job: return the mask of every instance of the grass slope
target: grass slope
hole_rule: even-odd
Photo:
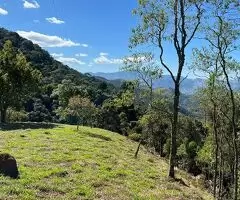
[[[166,162],[149,153],[143,147],[137,160],[133,158],[137,143],[131,141],[126,138],[115,133],[99,129],[83,127],[77,132],[74,126],[57,125],[47,129],[36,127],[33,129],[13,129],[9,131],[0,131],[0,146],[1,152],[6,152],[11,154],[16,157],[20,170],[21,175],[20,179],[16,180],[4,177],[0,177],[0,200],[16,199],[20,200],[43,199],[104,199],[108,200],[113,199],[146,199],[173,200],[205,199],[209,200],[213,198],[204,190],[194,186],[195,180],[185,173],[181,171],[177,172],[177,176],[183,180],[189,186],[185,186],[177,182],[170,181],[166,177],[168,167]]]

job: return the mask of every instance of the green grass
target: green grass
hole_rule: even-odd
[[[182,179],[188,186],[167,179],[167,162],[149,153],[143,148],[141,148],[138,159],[134,159],[134,153],[137,146],[137,143],[115,133],[99,129],[85,127],[81,127],[78,133],[75,126],[71,126],[59,125],[54,128],[48,129],[28,129],[22,130],[0,131],[0,146],[1,152],[9,153],[15,157],[18,163],[21,177],[16,180],[0,176],[0,200],[17,199],[19,200],[24,199],[28,200],[35,199],[104,199],[108,200],[115,199],[124,199],[146,200],[157,199],[162,200],[166,199],[171,200],[178,199],[176,200],[203,199],[209,200],[213,198],[202,187],[196,187],[196,182],[192,177],[181,171],[177,171],[177,177]]]

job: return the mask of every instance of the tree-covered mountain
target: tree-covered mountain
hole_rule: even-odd
[[[0,28],[0,48],[2,48],[4,44],[7,40],[10,40],[15,48],[21,51],[26,57],[29,62],[31,62],[32,66],[39,70],[43,76],[43,84],[57,84],[61,83],[64,79],[68,79],[78,85],[87,86],[91,85],[92,87],[97,88],[102,87],[102,84],[106,84],[104,80],[100,80],[89,74],[83,74],[65,65],[51,57],[49,53],[38,45],[31,42],[31,41],[21,37],[15,32],[9,31],[3,28]],[[110,92],[114,87],[112,84],[107,83],[107,86],[111,88]]]
[[[14,106],[13,104],[9,105],[9,109],[5,109],[4,113],[8,112],[8,121],[23,120],[40,122],[45,121],[59,122],[61,120],[59,112],[63,106],[68,103],[69,98],[73,96],[79,96],[88,98],[97,106],[101,105],[104,101],[112,96],[116,91],[116,87],[108,81],[104,79],[99,79],[89,74],[83,74],[65,65],[51,57],[49,53],[38,45],[34,44],[30,41],[19,36],[16,32],[12,32],[0,27],[0,50],[7,43],[11,44],[11,48],[16,52],[21,52],[26,60],[34,70],[38,70],[41,74],[42,78],[38,84],[38,89],[28,97],[21,101],[18,107]],[[9,99],[13,98],[9,92],[5,92]],[[16,110],[21,111],[24,115],[15,113]],[[15,109],[12,114],[11,109]],[[13,82],[17,82],[14,79]]]

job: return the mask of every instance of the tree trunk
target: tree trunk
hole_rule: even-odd
[[[223,184],[222,186],[223,180],[223,161],[222,146],[221,148],[222,144],[222,135],[221,135],[219,143],[220,143],[219,154],[220,152],[219,159],[219,164],[220,162],[219,171],[219,184],[218,199],[221,200],[222,198],[222,188]]]
[[[178,126],[178,120],[179,102],[180,92],[179,87],[179,83],[175,82],[175,91],[174,102],[173,119],[172,129],[171,136],[171,146],[170,150],[169,167],[169,177],[174,178],[175,178],[175,173],[174,169],[176,160],[176,138]]]
[[[222,67],[229,91],[230,91],[230,98],[232,106],[232,113],[231,120],[233,139],[234,159],[234,190],[233,199],[236,200],[238,199],[238,161],[239,163],[238,154],[238,146],[237,142],[238,138],[237,133],[236,114],[236,106],[235,101],[234,94],[229,78],[229,76],[226,70],[226,64],[225,57],[221,54],[223,56],[221,57],[223,62]]]
[[[163,150],[164,142],[163,141],[163,137],[161,135],[160,146],[160,156],[163,157],[164,157]]]
[[[137,158],[140,147],[143,140],[141,139],[137,148],[136,153],[135,151],[135,156],[133,157]]]
[[[236,138],[234,138],[234,155],[235,159],[234,168],[234,200],[237,200],[238,198],[238,152]]]
[[[152,109],[153,103],[153,82],[151,78],[151,82],[150,85],[151,83],[150,88],[150,109]]]
[[[6,115],[7,109],[3,109],[0,111],[1,113],[1,117],[0,122],[2,123],[6,123]]]
[[[216,199],[216,193],[217,184],[218,168],[219,159],[218,161],[219,146],[218,139],[217,127],[216,110],[216,106],[214,102],[213,101],[212,99],[213,104],[214,108],[213,113],[213,123],[215,143],[216,147],[215,148],[215,156],[214,173],[213,190],[213,194]]]

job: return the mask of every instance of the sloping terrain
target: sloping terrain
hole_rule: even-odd
[[[29,62],[31,62],[32,66],[37,69],[42,73],[43,77],[43,84],[58,84],[62,82],[62,80],[67,79],[71,80],[74,83],[83,86],[88,86],[97,87],[105,82],[110,88],[114,89],[113,85],[104,81],[105,80],[100,80],[94,77],[89,74],[83,74],[69,67],[54,59],[47,51],[43,49],[38,45],[32,43],[32,41],[26,39],[20,36],[15,32],[9,31],[5,29],[0,27],[0,48],[2,48],[4,43],[8,40],[10,40],[15,48],[23,53],[26,57]]]
[[[21,174],[20,179],[15,180],[5,177],[0,177],[0,199],[24,199],[28,200],[35,199],[109,199],[140,199],[179,200],[202,199],[210,200],[212,198],[200,185],[194,178],[179,170],[177,176],[182,182],[175,182],[167,179],[166,176],[168,167],[167,162],[149,153],[143,147],[140,151],[138,160],[133,157],[137,144],[126,138],[115,133],[99,129],[83,127],[77,132],[75,126],[65,125],[17,124],[14,126],[7,127],[0,129],[0,151],[6,153],[12,154],[17,160]]]

